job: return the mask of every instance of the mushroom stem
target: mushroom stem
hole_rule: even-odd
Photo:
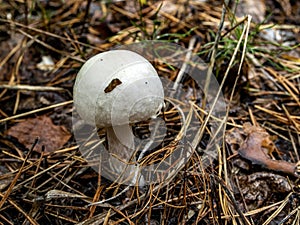
[[[107,137],[109,152],[114,155],[113,158],[116,158],[110,163],[118,164],[116,165],[112,165],[113,167],[118,168],[125,168],[127,162],[128,163],[129,163],[134,153],[134,136],[132,132],[131,127],[128,125],[119,125],[121,126],[108,127],[106,131],[107,133]],[[119,171],[117,172],[121,172],[123,171]]]

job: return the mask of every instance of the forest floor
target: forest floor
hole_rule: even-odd
[[[232,1],[227,5],[221,1],[180,0],[153,1],[147,0],[113,1],[69,0],[38,1],[30,0],[0,0],[0,206],[0,224],[195,224],[277,224],[300,224],[300,34],[300,1],[256,0]],[[152,151],[148,164],[180,147],[192,149],[192,153],[175,174],[165,181],[143,186],[130,186],[108,179],[92,167],[81,150],[84,144],[90,150],[99,143],[82,140],[74,134],[74,119],[73,88],[77,74],[84,63],[92,56],[115,48],[145,41],[160,41],[155,43],[175,44],[190,51],[207,65],[207,73],[212,72],[216,78],[226,106],[223,117],[217,120],[212,111],[201,108],[201,95],[193,79],[185,74],[180,81],[182,92],[192,93],[188,101],[170,96],[164,100],[170,104],[159,117],[165,119],[169,139]],[[164,63],[153,61],[153,65],[162,79],[175,83],[183,67],[173,68]],[[138,123],[133,126],[134,133],[142,139],[144,134],[149,137],[148,123]],[[179,116],[193,111],[198,122],[181,121]],[[215,156],[207,158],[206,148],[211,143],[215,144]],[[181,132],[183,126],[188,126],[191,133],[183,138]],[[105,129],[98,129],[98,135],[105,143]],[[221,125],[215,129],[209,124],[214,121]],[[156,138],[155,142],[166,141]],[[178,106],[170,107],[171,102]],[[188,106],[183,109],[184,101]],[[213,135],[214,131],[222,135]],[[176,161],[169,167],[175,167]]]

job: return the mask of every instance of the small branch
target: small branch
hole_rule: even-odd
[[[68,91],[65,89],[60,87],[42,86],[24,85],[20,84],[16,85],[2,84],[0,84],[0,88],[14,90],[18,90],[35,91]]]

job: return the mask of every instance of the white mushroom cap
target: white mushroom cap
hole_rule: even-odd
[[[77,76],[74,87],[74,103],[78,113],[85,122],[100,127],[108,127],[114,125],[121,125],[145,120],[155,115],[161,108],[163,104],[164,93],[161,81],[154,67],[145,58],[134,52],[126,50],[111,50],[94,56],[85,63],[80,70]]]

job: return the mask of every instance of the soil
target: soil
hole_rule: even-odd
[[[112,1],[72,0],[34,1],[0,1],[0,211],[0,224],[213,224],[299,224],[300,216],[300,157],[300,54],[299,41],[300,2],[292,1],[262,0],[258,1],[246,0],[237,5],[231,0],[225,8],[222,1],[150,1],[146,0]],[[217,130],[211,125],[205,125],[203,131],[199,132],[209,114],[205,109],[204,95],[200,87],[185,73],[179,87],[181,91],[176,97],[165,99],[165,106],[157,118],[165,122],[166,130],[156,132],[150,120],[133,124],[133,135],[144,141],[136,157],[143,153],[142,149],[152,140],[154,146],[139,162],[145,165],[150,165],[171,155],[179,149],[193,152],[181,167],[176,159],[170,159],[166,165],[178,169],[170,179],[163,180],[164,170],[160,175],[163,182],[144,186],[130,186],[116,182],[101,174],[89,160],[99,159],[93,151],[100,144],[107,148],[105,129],[101,128],[93,133],[96,139],[87,139],[91,127],[74,119],[76,111],[73,104],[73,86],[78,72],[84,62],[95,54],[113,49],[119,46],[145,41],[156,40],[177,44],[186,49],[192,45],[192,51],[208,65],[219,83],[226,103],[226,118],[220,127],[224,134],[217,136],[211,135]],[[171,83],[164,83],[170,93],[181,68],[173,68],[155,59],[152,63],[161,78]],[[220,144],[214,157],[207,157],[211,139]],[[74,131],[78,126],[88,132],[81,137],[74,135]],[[195,113],[192,120],[182,120],[182,115],[188,115],[190,109]],[[246,14],[252,14],[251,24],[244,18]],[[183,126],[188,126],[186,136],[182,135]],[[245,28],[249,29],[246,37],[242,33]],[[81,147],[88,149],[84,155]],[[197,140],[196,145],[188,140]]]

